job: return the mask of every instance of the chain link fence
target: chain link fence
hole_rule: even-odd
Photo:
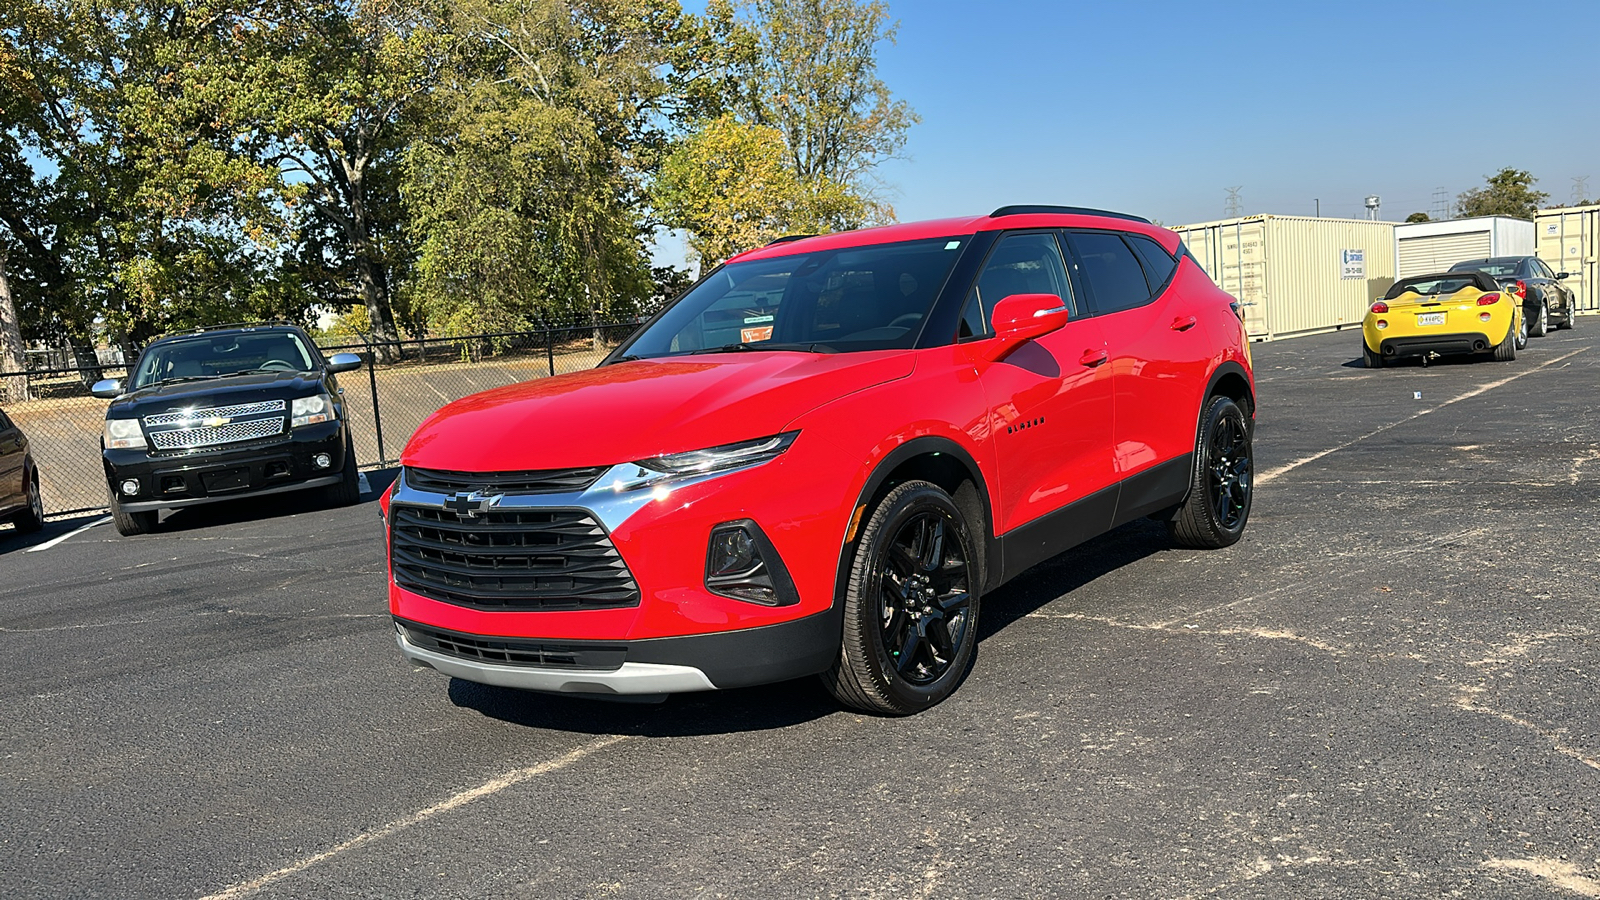
[[[362,355],[364,368],[338,376],[360,466],[365,470],[396,465],[407,440],[425,418],[447,403],[484,390],[593,367],[635,330],[636,321],[551,327],[537,330],[377,343],[318,343],[326,356],[345,351]],[[99,451],[108,401],[91,396],[90,389],[97,378],[127,378],[126,364],[30,370],[22,373],[0,371],[0,405],[26,436],[39,473],[48,517],[103,510],[107,505],[107,486]]]

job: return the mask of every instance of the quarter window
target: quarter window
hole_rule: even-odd
[[[1145,236],[1129,234],[1124,236],[1137,252],[1140,260],[1144,265],[1147,280],[1151,294],[1158,293],[1170,278],[1177,264],[1170,254],[1155,241]]]
[[[1033,232],[1005,235],[996,245],[966,300],[960,327],[960,337],[964,339],[992,333],[991,315],[996,304],[1006,297],[1018,294],[1052,294],[1060,296],[1074,318],[1077,313],[1057,241],[1052,233]]]
[[[1118,234],[1107,232],[1071,232],[1069,240],[1085,277],[1096,313],[1104,314],[1130,309],[1143,305],[1151,299],[1151,291],[1142,266],[1127,243]]]

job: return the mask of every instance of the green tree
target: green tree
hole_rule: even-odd
[[[1405,223],[1423,223],[1432,221],[1428,213],[1419,211],[1406,216]]]
[[[1458,195],[1456,214],[1460,217],[1491,216],[1496,215],[1532,219],[1540,206],[1548,197],[1548,193],[1532,190],[1536,180],[1529,172],[1508,167],[1487,178],[1485,187],[1473,189]]]
[[[630,312],[653,293],[653,279],[644,245],[649,226],[644,209],[643,180],[657,163],[672,120],[716,104],[716,85],[689,90],[695,72],[681,66],[685,47],[704,35],[700,24],[682,13],[675,0],[459,0],[452,9],[452,25],[462,48],[429,109],[434,128],[408,149],[404,191],[419,252],[415,292],[433,320],[456,332],[508,327],[536,321]]]
[[[682,141],[663,163],[654,186],[655,207],[666,220],[687,231],[689,246],[704,268],[706,262],[714,264],[744,250],[757,247],[788,233],[817,233],[866,216],[864,200],[828,179],[805,180],[788,163],[788,150],[782,133],[775,128],[741,122],[729,114],[706,123],[700,130]]]
[[[879,197],[876,166],[902,152],[909,128],[920,120],[907,103],[896,99],[877,73],[877,45],[895,42],[895,27],[889,22],[887,2],[874,0],[752,0],[745,7],[755,45],[745,73],[742,111],[749,122],[778,129],[784,136],[790,164],[795,174],[808,183],[830,182],[863,199],[864,219],[840,222],[841,227],[893,219],[893,209]],[[726,0],[713,0],[713,8]]]

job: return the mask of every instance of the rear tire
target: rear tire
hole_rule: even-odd
[[[43,528],[44,522],[44,512],[40,487],[39,478],[36,471],[32,476],[28,507],[13,519],[17,531],[24,534],[37,532]]]
[[[1574,328],[1576,315],[1574,310],[1571,305],[1571,301],[1569,301],[1564,321],[1556,327],[1562,330],[1571,330]]]
[[[1493,349],[1493,358],[1497,361],[1513,361],[1516,357],[1519,343],[1526,345],[1526,321],[1524,320],[1520,328],[1509,328],[1506,337]]]
[[[359,486],[359,473],[353,445],[347,435],[344,466],[341,472],[341,481],[337,484],[326,487],[324,495],[327,505],[337,507],[351,506],[359,502],[360,495]]]
[[[974,536],[961,510],[946,492],[930,482],[913,480],[895,487],[873,510],[855,548],[845,595],[844,623],[840,654],[831,669],[821,676],[829,692],[843,704],[874,714],[893,716],[910,715],[947,699],[966,677],[975,656],[981,584]]]
[[[1366,368],[1373,369],[1385,367],[1386,362],[1381,353],[1375,352],[1370,349],[1363,339],[1362,348],[1363,360]]]
[[[1530,335],[1541,337],[1547,335],[1549,329],[1549,318],[1548,305],[1541,303],[1534,323],[1530,331]]]
[[[1225,396],[1213,396],[1207,403],[1202,414],[1192,466],[1188,496],[1168,527],[1173,540],[1181,546],[1215,550],[1239,541],[1247,522],[1253,496],[1253,462],[1251,422],[1237,401]]]
[[[135,536],[153,532],[157,527],[159,516],[159,510],[141,511],[125,511],[114,495],[110,502],[111,512],[116,529],[122,536]]]

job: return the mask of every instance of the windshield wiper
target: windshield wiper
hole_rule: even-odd
[[[713,348],[706,348],[690,351],[688,355],[720,353],[764,351],[789,351],[823,353],[837,352],[833,348],[817,343],[782,343],[764,342],[756,343],[740,342]]]
[[[263,368],[259,367],[227,373],[230,376],[249,374],[285,372],[298,372],[302,370],[289,370],[278,368]]]
[[[201,380],[208,380],[217,376],[211,375],[190,375],[188,376],[178,376],[160,379],[152,383],[152,386],[164,384],[185,382]]]

